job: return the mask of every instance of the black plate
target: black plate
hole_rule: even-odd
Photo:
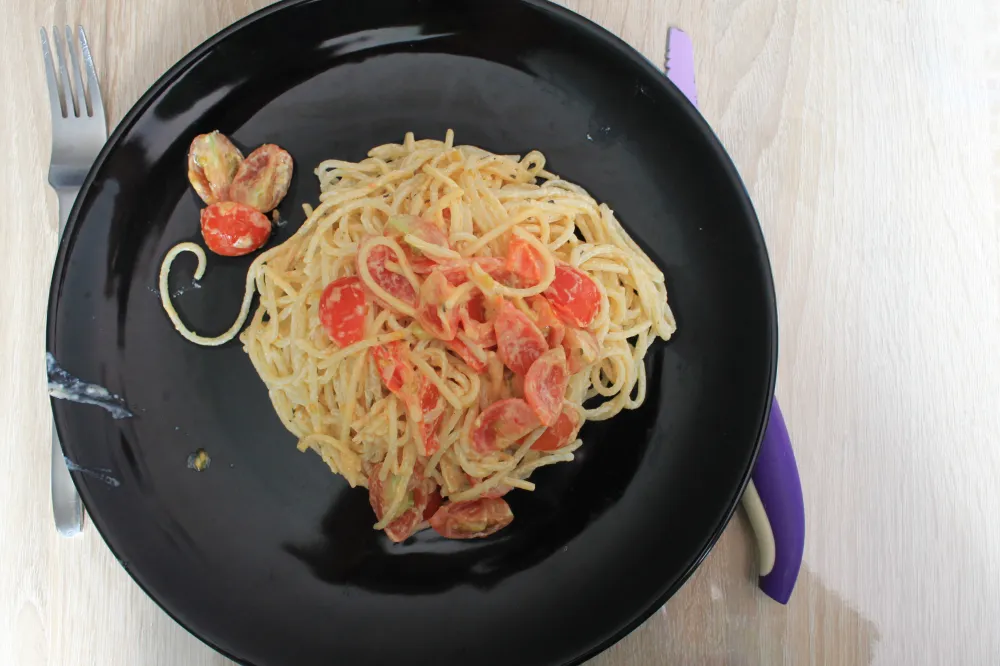
[[[568,11],[537,1],[390,0],[362,2],[288,2],[254,14],[206,42],[172,69],[143,97],[115,131],[82,190],[59,253],[49,310],[48,347],[70,373],[103,384],[126,399],[137,417],[117,423],[99,409],[59,401],[53,407],[66,455],[80,466],[110,469],[119,487],[77,473],[74,477],[93,521],[130,574],[175,619],[217,649],[252,664],[563,664],[582,660],[622,637],[668,598],[706,555],[734,510],[755,455],[772,394],[776,353],[775,303],[765,246],[747,194],[720,144],[697,113],[652,65],[617,38]],[[361,159],[372,146],[401,140],[405,131],[439,139],[452,127],[459,141],[510,154],[542,149],[552,169],[607,203],[665,271],[680,330],[671,342],[654,346],[648,355],[649,393],[643,408],[586,427],[577,461],[538,472],[536,493],[513,493],[514,525],[489,540],[453,543],[426,532],[396,547],[374,530],[365,491],[351,489],[313,454],[298,454],[238,342],[214,350],[193,346],[174,332],[153,290],[165,250],[179,241],[197,239],[199,202],[185,180],[185,152],[193,136],[217,127],[246,149],[274,141],[292,153],[298,167],[275,241],[285,240],[302,221],[300,205],[318,198],[312,170],[323,158]],[[212,257],[202,286],[175,299],[183,317],[202,333],[222,332],[236,315],[249,260]],[[211,469],[198,474],[185,466],[188,454],[200,447],[211,455]],[[193,262],[187,256],[174,271],[189,275]]]

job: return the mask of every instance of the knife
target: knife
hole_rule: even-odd
[[[765,594],[782,604],[787,604],[795,584],[801,565],[804,548],[805,522],[801,484],[788,432],[776,399],[772,399],[770,415],[751,477],[742,499],[743,505],[755,534],[759,553],[759,586]],[[697,109],[698,105],[694,75],[693,45],[689,36],[681,29],[670,27],[667,38],[665,69],[668,78]]]

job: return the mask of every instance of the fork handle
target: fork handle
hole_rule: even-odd
[[[59,211],[59,224],[58,231],[60,240],[61,240],[67,221],[80,189],[79,187],[61,187],[56,189]]]
[[[51,494],[53,514],[57,531],[61,536],[68,537],[76,536],[82,532],[83,520],[83,509],[81,499],[74,484],[61,446],[53,418],[52,425],[51,469]],[[80,188],[58,188],[56,192],[59,205],[59,236],[61,240],[69,215]]]
[[[53,421],[52,430],[51,475],[51,493],[53,514],[57,531],[61,536],[68,537],[76,536],[82,532],[83,516],[83,509],[81,499],[75,487],[63,453]]]

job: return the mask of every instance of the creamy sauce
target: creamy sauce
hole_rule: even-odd
[[[119,480],[110,475],[111,470],[104,468],[89,468],[81,466],[71,461],[68,457],[64,457],[65,462],[70,472],[77,472],[85,475],[107,484],[113,487],[118,487],[121,485]]]
[[[112,393],[102,386],[85,382],[71,375],[59,367],[51,353],[47,353],[46,358],[48,381],[48,392],[51,397],[100,407],[108,411],[114,419],[130,418],[134,415],[128,410],[122,398]]]

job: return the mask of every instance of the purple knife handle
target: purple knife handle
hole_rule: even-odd
[[[759,452],[743,502],[759,545],[760,561],[760,573],[759,586],[765,594],[782,604],[787,604],[799,572],[804,549],[805,521],[801,484],[790,440],[781,412],[775,398],[772,402],[772,407]],[[697,109],[698,105],[694,75],[693,45],[689,36],[682,30],[671,27],[668,32],[666,62],[667,76]]]
[[[748,489],[744,504],[751,516],[751,521],[762,549],[760,587],[765,594],[782,604],[787,603],[794,587],[802,562],[805,532],[805,516],[801,484],[789,436],[777,400],[773,398],[770,416],[751,477],[752,488]],[[771,529],[762,529],[756,523],[751,505],[754,493],[759,499],[764,519]],[[765,541],[769,532],[773,543],[768,545]],[[762,556],[769,548],[773,558]]]

